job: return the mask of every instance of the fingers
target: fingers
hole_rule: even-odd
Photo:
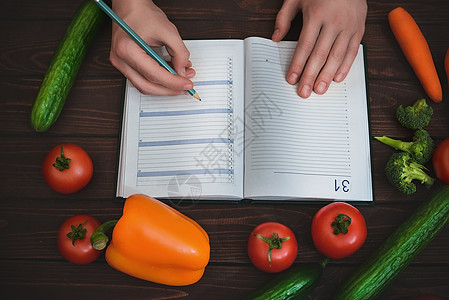
[[[326,55],[326,48],[319,50],[321,48],[315,47],[321,30],[321,24],[311,21],[311,23],[306,23],[302,29],[287,75],[287,82],[293,85],[297,83],[301,79],[298,86],[298,94],[303,97],[308,97],[312,91],[313,83],[315,80],[317,72],[321,67]],[[325,47],[324,40],[321,44],[321,47]],[[308,64],[306,73],[306,63]]]
[[[351,61],[346,58],[348,54],[348,46],[349,38],[343,33],[339,34],[341,35],[334,37],[334,41],[332,45],[332,40],[326,42],[322,42],[326,45],[318,52],[322,52],[325,57],[319,56],[315,57],[311,55],[311,60],[317,62],[314,64],[309,64],[304,72],[310,77],[313,77],[314,81],[312,83],[314,88],[312,89],[318,94],[324,94],[327,90],[342,64],[345,60],[351,63],[355,57]],[[341,71],[345,70],[345,72],[349,71],[349,67],[348,69],[341,69]],[[309,84],[311,82],[307,82],[304,84]]]
[[[343,32],[336,36],[332,33],[328,34],[323,33],[318,38],[318,40],[307,60],[307,64],[304,68],[298,83],[298,95],[304,98],[309,97],[313,91],[318,94],[324,94],[328,89],[332,81],[342,81],[346,76],[349,71],[357,53],[359,41],[346,36]],[[298,75],[300,70],[296,70]],[[350,41],[356,41],[355,43]]]
[[[340,82],[344,80],[349,72],[352,65],[356,57],[358,52],[361,39],[361,37],[353,36],[353,37],[350,42],[344,59],[340,66],[336,72],[334,77],[334,81],[336,82]]]
[[[286,75],[286,80],[293,85],[297,84],[298,95],[304,98],[309,97],[313,91],[318,94],[322,94],[327,91],[332,81],[342,81],[346,77],[357,54],[360,42],[363,37],[367,6],[364,0],[351,1],[341,0],[321,0],[307,1],[296,0],[297,6],[292,9],[292,0],[288,0],[281,9],[290,9],[290,13],[297,12],[299,7],[303,14],[303,25],[289,69]],[[276,21],[276,28],[290,28],[284,24],[288,19],[291,23],[292,14],[282,13],[289,16]],[[278,32],[285,34],[282,30]]]
[[[168,95],[174,95],[179,94],[183,91],[193,88],[193,83],[185,77],[174,75],[163,68],[132,40],[127,37],[121,37],[111,50],[110,60],[114,67],[121,71],[133,84],[138,90],[145,94]],[[186,65],[191,65],[187,58]],[[192,75],[192,71],[189,71],[189,75]],[[119,34],[126,35],[124,32]],[[177,69],[180,69],[179,64]]]
[[[291,84],[296,84],[295,79],[298,80],[298,95],[304,98],[309,97],[313,91],[318,94],[324,94],[333,80],[338,81],[342,81],[348,73],[357,53],[358,47],[360,41],[344,33],[328,32],[323,27],[314,46],[310,41],[299,43],[295,52],[295,59],[293,60],[287,75],[287,81]],[[311,36],[318,33],[312,33]]]
[[[190,54],[183,42],[174,24],[169,21],[164,13],[155,4],[149,1],[119,1],[114,1],[113,5],[117,11],[128,25],[151,47],[159,47],[164,46],[171,57],[171,65],[178,75],[174,75],[161,66],[142,49],[120,28],[115,24],[113,24],[110,58],[111,63],[115,67],[127,77],[139,91],[145,94],[168,95],[175,95],[193,88],[193,84],[190,79],[196,74],[189,59]]]

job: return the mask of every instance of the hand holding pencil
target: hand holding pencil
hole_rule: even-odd
[[[186,91],[197,99],[201,100],[193,88],[193,84],[190,79],[196,74],[189,59],[189,53],[182,40],[175,26],[168,20],[166,16],[152,1],[144,0],[113,0],[113,12],[102,0],[94,0],[113,20],[110,60],[113,65],[128,78],[139,91],[145,94],[162,95],[177,95]],[[165,46],[172,58],[172,67],[155,54],[149,46],[158,47]],[[124,32],[128,29],[132,32]]]

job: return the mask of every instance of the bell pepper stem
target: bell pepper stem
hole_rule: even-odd
[[[98,250],[102,250],[106,247],[109,240],[108,236],[104,233],[106,232],[110,229],[114,227],[118,221],[119,220],[110,220],[100,225],[91,236],[91,243],[94,249]]]

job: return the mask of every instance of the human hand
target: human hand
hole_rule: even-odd
[[[168,52],[172,58],[171,63],[173,68],[180,76],[174,75],[162,67],[154,60],[133,40],[116,24],[113,22],[110,58],[111,64],[126,76],[139,91],[145,94],[166,95],[176,95],[193,88],[193,84],[188,78],[194,77],[195,73],[189,60],[190,54],[183,42],[174,24],[170,22],[164,13],[151,0],[112,0],[112,7],[115,13],[120,17],[151,47],[158,47],[165,46]]]
[[[293,85],[298,83],[297,94],[305,99],[311,95],[312,90],[318,94],[324,94],[332,81],[341,82],[346,77],[357,54],[365,29],[365,23],[367,12],[367,5],[366,0],[285,0],[277,16],[272,40],[276,42],[282,40],[289,30],[292,22],[300,10],[303,15],[303,25],[294,54],[287,75],[287,81]]]

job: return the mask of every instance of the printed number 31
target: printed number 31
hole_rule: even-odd
[[[334,182],[334,187],[336,192],[340,190],[341,188],[341,191],[345,192],[345,193],[350,191],[350,184],[349,180],[342,180],[340,183],[336,178]]]

